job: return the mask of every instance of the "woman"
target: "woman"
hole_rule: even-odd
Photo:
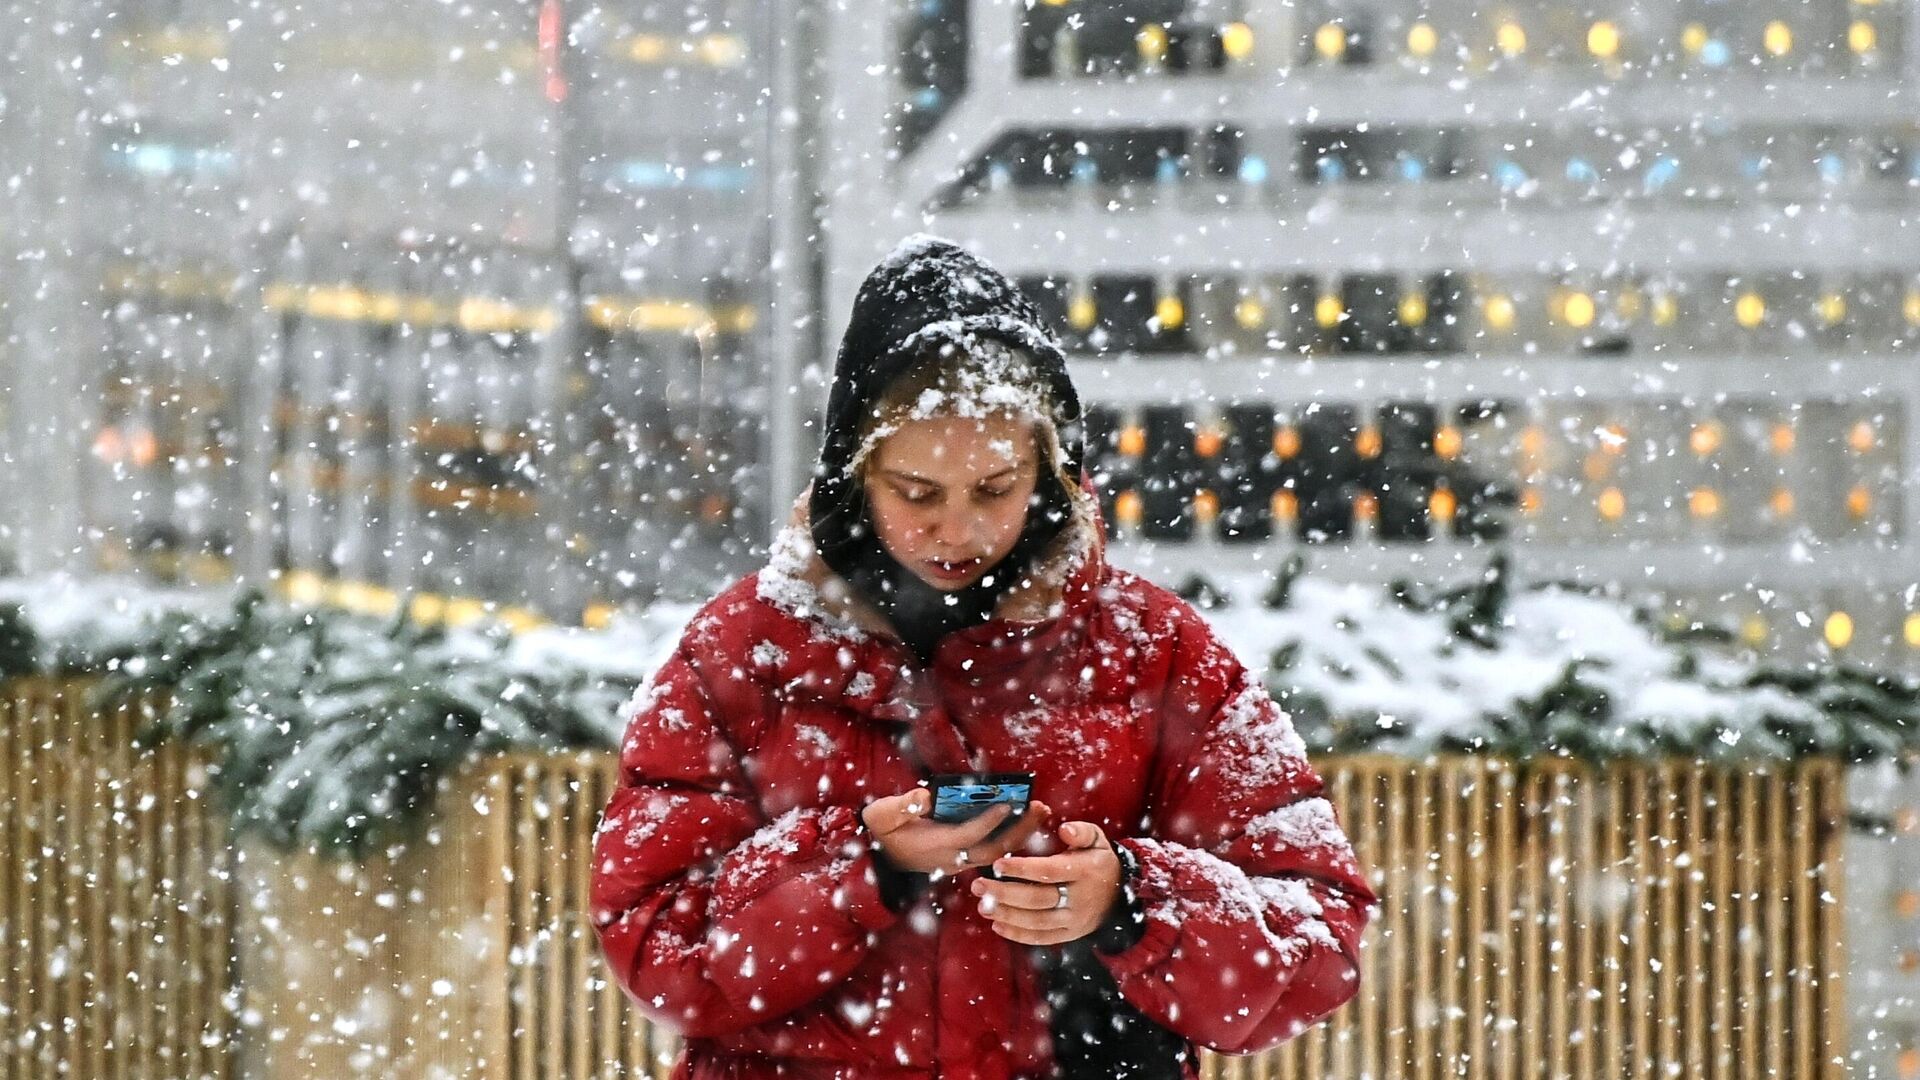
[[[764,568],[722,592],[692,619],[676,651],[636,697],[620,751],[620,778],[596,835],[592,912],[608,964],[645,1015],[689,1039],[676,1078],[1194,1078],[1198,1045],[1242,1054],[1279,1044],[1344,1004],[1359,987],[1358,942],[1376,904],[1290,721],[1187,603],[1105,562],[1098,504],[1082,466],[1079,404],[1061,351],[1030,303],[998,272],[950,243],[916,235],[880,264],[861,286],[837,362],[819,465]],[[931,822],[927,775],[970,771],[1033,772],[1032,806],[994,839],[1004,806],[963,825]]]

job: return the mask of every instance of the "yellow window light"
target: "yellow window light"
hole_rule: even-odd
[[[1760,615],[1748,615],[1741,622],[1741,638],[1749,646],[1757,647],[1766,644],[1771,636],[1769,623]]]
[[[1265,326],[1267,316],[1265,306],[1256,299],[1248,297],[1238,301],[1234,309],[1234,317],[1237,325],[1244,330],[1256,330]]]
[[[1222,50],[1229,59],[1240,60],[1251,55],[1254,45],[1254,35],[1252,30],[1245,22],[1232,22],[1221,29]]]
[[[1783,487],[1775,489],[1769,500],[1769,509],[1776,519],[1784,519],[1792,516],[1795,505],[1795,499],[1793,493],[1788,489]]]
[[[1276,455],[1283,459],[1289,459],[1295,456],[1300,450],[1300,436],[1296,429],[1287,425],[1283,425],[1275,429],[1273,448]]]
[[[1656,326],[1665,327],[1671,326],[1677,319],[1678,313],[1678,303],[1676,298],[1670,294],[1663,293],[1655,296],[1652,302],[1652,319]]]
[[[1759,294],[1751,292],[1741,294],[1736,301],[1735,310],[1736,322],[1745,329],[1752,329],[1758,327],[1766,316],[1766,302]]]
[[[1826,641],[1832,648],[1844,648],[1851,642],[1854,630],[1853,623],[1849,615],[1841,611],[1835,611],[1829,615],[1824,624],[1823,630]]]
[[[1575,328],[1585,328],[1591,325],[1596,313],[1595,304],[1591,296],[1583,292],[1574,291],[1566,294],[1561,305],[1562,316],[1567,324]]]
[[[1795,445],[1796,437],[1795,431],[1791,423],[1776,423],[1770,433],[1769,441],[1771,449],[1777,454],[1784,455],[1792,451]]]
[[[1791,52],[1793,44],[1793,35],[1791,29],[1784,21],[1774,20],[1767,24],[1763,32],[1763,46],[1768,54],[1775,57],[1782,57]]]
[[[1626,505],[1624,495],[1618,487],[1608,487],[1602,491],[1596,501],[1597,508],[1602,517],[1609,521],[1617,521],[1623,516]]]
[[[1822,296],[1818,302],[1816,310],[1824,325],[1833,326],[1843,321],[1846,316],[1848,306],[1844,296],[1836,292],[1830,292]]]
[[[1193,502],[1193,510],[1196,520],[1203,524],[1210,524],[1218,518],[1220,508],[1218,495],[1210,489],[1200,489],[1195,495]]]
[[[610,626],[618,609],[614,605],[604,602],[596,602],[587,606],[582,613],[581,624],[583,628],[591,630],[605,630]]]
[[[1166,56],[1169,45],[1169,33],[1163,25],[1156,23],[1147,23],[1136,35],[1136,46],[1139,53],[1143,58],[1152,61],[1159,61]]]
[[[1587,36],[1587,47],[1594,56],[1609,60],[1618,54],[1621,40],[1617,25],[1610,21],[1602,20],[1594,23],[1589,29]]]
[[[1904,317],[1909,325],[1920,326],[1920,289],[1909,290],[1904,299],[1902,308]]]
[[[1847,440],[1849,448],[1856,453],[1864,454],[1872,450],[1878,441],[1874,426],[1870,421],[1863,419],[1855,423],[1849,430]]]
[[[1482,306],[1484,319],[1491,328],[1502,331],[1511,329],[1515,322],[1517,313],[1513,299],[1503,294],[1494,294],[1484,300]]]
[[[1438,487],[1431,494],[1428,501],[1428,510],[1432,519],[1438,521],[1452,521],[1457,511],[1457,497],[1449,488]]]
[[[1382,443],[1381,436],[1378,428],[1371,425],[1365,425],[1356,433],[1355,440],[1356,451],[1363,459],[1371,459],[1376,457],[1381,453]]]
[[[1083,332],[1092,328],[1097,320],[1097,308],[1090,293],[1082,292],[1074,294],[1068,305],[1068,322],[1075,330]]]
[[[1441,425],[1436,430],[1434,438],[1434,453],[1442,459],[1452,459],[1458,456],[1462,448],[1463,437],[1459,428],[1452,425]]]
[[[1536,425],[1531,425],[1522,432],[1519,442],[1520,449],[1524,455],[1530,458],[1537,458],[1544,452],[1546,445],[1546,435],[1543,429]]]
[[[1115,514],[1120,523],[1130,526],[1137,526],[1143,518],[1143,503],[1141,497],[1137,492],[1129,490],[1118,494],[1115,503]]]
[[[1689,444],[1695,454],[1705,456],[1711,454],[1721,446],[1724,431],[1718,422],[1709,421],[1694,425],[1689,436]]]
[[[1582,475],[1589,482],[1597,483],[1605,481],[1613,474],[1614,460],[1605,453],[1596,452],[1587,455],[1582,462]]]
[[[1344,305],[1338,296],[1331,294],[1322,294],[1317,300],[1315,306],[1315,317],[1317,325],[1323,328],[1333,328],[1345,317]]]
[[[1523,54],[1527,47],[1527,36],[1525,30],[1517,23],[1508,21],[1501,23],[1496,32],[1496,44],[1501,53],[1509,58],[1515,58]]]
[[[1131,457],[1137,457],[1143,455],[1146,449],[1146,435],[1143,427],[1135,426],[1130,426],[1122,430],[1118,442],[1118,449],[1121,454]]]
[[[1315,51],[1323,58],[1329,60],[1338,60],[1345,55],[1347,44],[1347,32],[1344,26],[1337,23],[1327,23],[1318,28],[1314,36]]]
[[[712,34],[701,40],[696,50],[696,55],[704,62],[713,67],[737,67],[745,57],[745,45],[739,37],[729,34]]]
[[[1425,22],[1416,22],[1410,27],[1407,37],[1407,47],[1410,54],[1416,57],[1423,58],[1430,56],[1438,46],[1438,35],[1434,27]]]
[[[1524,516],[1537,517],[1545,507],[1538,486],[1528,485],[1521,490],[1519,500],[1519,508]]]
[[[1877,47],[1877,30],[1873,23],[1864,19],[1853,21],[1848,29],[1847,38],[1849,49],[1856,54],[1872,53]]]
[[[640,63],[656,63],[661,61],[667,56],[668,42],[664,36],[656,34],[637,34],[626,43],[626,54],[630,60]]]
[[[1644,298],[1641,292],[1637,289],[1629,287],[1621,291],[1615,304],[1616,310],[1622,319],[1631,320],[1638,318],[1643,309]]]
[[[1682,31],[1681,40],[1683,48],[1689,55],[1696,55],[1703,50],[1709,39],[1709,32],[1703,24],[1696,22],[1687,25]]]
[[[1203,426],[1196,430],[1194,445],[1195,453],[1202,458],[1216,457],[1224,448],[1224,435],[1219,429],[1207,426]]]
[[[1903,619],[1903,638],[1909,646],[1920,648],[1920,613],[1910,613]]]
[[[1274,493],[1270,501],[1270,513],[1278,521],[1291,521],[1297,518],[1298,508],[1297,496],[1294,492],[1287,490],[1279,490]]]
[[[1169,294],[1160,297],[1156,303],[1155,318],[1163,332],[1177,329],[1184,324],[1185,311],[1183,302],[1178,296]]]
[[[1849,490],[1846,501],[1847,508],[1851,517],[1857,520],[1865,518],[1871,510],[1872,504],[1871,493],[1863,486],[1856,485]]]
[[[1403,325],[1414,327],[1423,326],[1429,314],[1428,300],[1423,293],[1411,292],[1402,297],[1398,307],[1398,318]]]
[[[1625,452],[1627,444],[1627,433],[1623,425],[1617,422],[1611,422],[1602,426],[1601,431],[1600,448],[1605,452],[1612,455],[1619,455]]]
[[[1695,517],[1706,518],[1715,516],[1720,512],[1721,502],[1719,494],[1710,487],[1698,487],[1689,494],[1689,510]]]
[[[1359,521],[1372,521],[1377,519],[1378,513],[1378,498],[1373,492],[1364,490],[1356,493],[1353,502],[1353,517]]]

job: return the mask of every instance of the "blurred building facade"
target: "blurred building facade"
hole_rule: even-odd
[[[936,231],[973,247],[1028,286],[1073,349],[1117,560],[1166,581],[1254,582],[1300,552],[1314,574],[1456,582],[1504,549],[1522,576],[1611,583],[1660,601],[1678,626],[1708,618],[1785,665],[1819,657],[1920,672],[1914,398],[1920,387],[1920,16],[1911,0],[1565,5],[1422,0],[694,0],[506,0],[483,4],[346,0],[320,5],[42,0],[23,6],[0,79],[0,362],[11,376],[0,422],[8,569],[127,570],[187,581],[245,578],[372,609],[503,608],[525,617],[594,622],[618,605],[698,595],[746,569],[805,480],[832,350],[860,276],[907,232]],[[1920,1076],[1920,916],[1915,889],[1881,873],[1854,933],[1872,945],[1862,1062],[1885,1076]]]
[[[249,8],[190,0],[134,5],[40,4],[5,97],[7,161],[23,162],[26,190],[0,210],[16,227],[5,308],[5,362],[22,372],[5,424],[19,521],[7,554],[21,569],[130,569],[194,581],[243,576],[378,604],[418,593],[570,620],[608,604],[693,593],[718,575],[746,569],[765,520],[771,239],[767,11],[761,4],[357,3]]]

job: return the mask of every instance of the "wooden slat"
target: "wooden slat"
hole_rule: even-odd
[[[18,744],[18,715],[11,700],[0,695],[0,942],[4,943],[10,961],[0,965],[0,1080],[17,1080],[23,1072],[15,1067],[14,1053],[20,1030],[18,1022],[21,1006],[20,984],[25,977],[15,961],[22,928],[19,924],[16,876],[22,846],[16,819],[15,775],[20,756]]]
[[[1653,847],[1659,867],[1656,910],[1659,915],[1658,941],[1663,959],[1659,972],[1643,972],[1655,991],[1655,1019],[1659,1025],[1659,1038],[1655,1038],[1655,1076],[1672,1076],[1670,1069],[1680,1063],[1680,981],[1687,975],[1676,962],[1680,957],[1680,935],[1673,927],[1680,918],[1678,870],[1674,865],[1674,857],[1680,848],[1680,814],[1676,789],[1678,777],[1670,763],[1660,763],[1652,770],[1660,788],[1652,807],[1661,831],[1661,843]]]
[[[1411,921],[1413,885],[1409,871],[1412,848],[1409,814],[1403,812],[1387,814],[1387,842],[1380,856],[1389,876],[1389,889],[1383,913],[1383,939],[1400,943],[1401,966],[1411,966],[1411,960],[1406,954],[1412,934]],[[1391,1080],[1406,1080],[1408,1073],[1406,1047],[1411,1046],[1410,1016],[1406,1004],[1411,992],[1405,982],[1387,976],[1384,988],[1386,1023],[1381,1042],[1385,1057],[1383,1075]],[[1385,805],[1398,809],[1410,807],[1413,794],[1405,772],[1399,769],[1388,768],[1381,771],[1387,777]]]
[[[28,1075],[41,1076],[53,1060],[47,1055],[48,1041],[46,1031],[49,1008],[46,974],[49,959],[44,923],[49,914],[52,885],[43,853],[51,836],[49,811],[59,778],[47,749],[50,732],[49,714],[37,685],[29,689],[23,704],[29,741],[28,763],[30,788],[27,800],[26,837],[24,867],[28,877],[23,913],[26,930],[20,959],[28,973],[28,984],[21,1000],[28,1010],[23,1059]]]
[[[1704,1077],[1709,1073],[1709,1050],[1713,1046],[1706,1003],[1706,982],[1709,976],[1706,960],[1706,935],[1709,924],[1704,911],[1708,824],[1705,809],[1708,778],[1706,770],[1697,763],[1687,768],[1685,786],[1685,865],[1681,867],[1681,902],[1684,913],[1685,961],[1681,968],[1686,990],[1683,997],[1686,1026],[1682,1039],[1685,1075]]]
[[[1733,896],[1735,891],[1734,824],[1737,818],[1736,793],[1730,768],[1716,768],[1712,775],[1712,855],[1709,862],[1710,895],[1715,908],[1709,939],[1713,1028],[1710,1042],[1711,1080],[1738,1080],[1734,1049],[1736,1034],[1736,938],[1730,923],[1737,908]]]
[[[1764,838],[1761,834],[1759,806],[1763,792],[1757,776],[1750,774],[1740,778],[1741,842],[1748,849],[1747,856],[1739,860],[1738,880],[1741,891],[1741,903],[1737,905],[1738,921],[1733,924],[1740,941],[1740,997],[1739,1066],[1737,1076],[1760,1076],[1764,1067],[1761,1040],[1761,969],[1764,965],[1760,895],[1761,882],[1759,860],[1753,853],[1765,851]]]
[[[1790,983],[1788,943],[1785,924],[1791,893],[1790,869],[1784,865],[1787,844],[1785,811],[1791,796],[1783,791],[1781,796],[1767,799],[1765,834],[1765,898],[1768,951],[1766,970],[1766,1069],[1770,1075],[1786,1075],[1789,1069],[1786,1025],[1790,1019],[1785,1000]],[[1780,769],[1777,775],[1783,784],[1790,783],[1791,769]]]
[[[1823,949],[1821,1025],[1824,1062],[1816,1074],[1828,1080],[1841,1080],[1847,1074],[1846,1055],[1849,1008],[1846,999],[1844,975],[1848,965],[1848,948],[1846,939],[1848,894],[1845,888],[1844,849],[1848,805],[1845,768],[1831,761],[1826,767],[1822,793],[1814,808],[1815,820],[1820,823],[1822,839],[1817,852],[1823,886],[1831,900],[1819,906]]]
[[[1474,1004],[1488,1002],[1486,971],[1486,850],[1490,837],[1487,817],[1489,777],[1480,759],[1466,759],[1461,762],[1461,776],[1465,786],[1463,805],[1464,827],[1455,844],[1460,853],[1457,888],[1461,897],[1464,969],[1461,977],[1464,1039],[1462,1053],[1466,1056],[1456,1074],[1475,1080],[1489,1080],[1488,1036],[1494,1016]]]
[[[1489,865],[1493,882],[1493,931],[1498,943],[1493,988],[1494,1014],[1498,1022],[1491,1045],[1494,1080],[1519,1080],[1519,1049],[1516,1029],[1505,1026],[1508,1022],[1520,1023],[1522,1016],[1518,992],[1517,967],[1524,962],[1516,953],[1513,914],[1515,900],[1514,873],[1520,858],[1516,824],[1518,820],[1518,792],[1512,763],[1495,761],[1492,774],[1496,799],[1494,832]]]

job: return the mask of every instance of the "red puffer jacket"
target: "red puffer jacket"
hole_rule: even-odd
[[[591,911],[609,966],[645,1015],[689,1038],[675,1077],[1008,1078],[1052,1075],[1048,1004],[1025,947],[997,936],[967,889],[978,869],[943,879],[900,914],[883,902],[857,812],[870,799],[910,789],[924,775],[902,751],[910,745],[927,771],[1031,771],[1055,821],[1090,820],[1137,856],[1136,893],[1147,917],[1144,935],[1123,951],[1099,956],[1128,1004],[1191,1043],[1234,1054],[1272,1047],[1332,1012],[1358,990],[1360,938],[1376,903],[1288,717],[1189,605],[1164,589],[1105,563],[1096,509],[1060,534],[1035,588],[1007,595],[989,623],[951,634],[925,669],[816,558],[798,508],[764,569],[726,589],[691,621],[675,653],[637,696],[620,751],[620,779],[596,832]]]

